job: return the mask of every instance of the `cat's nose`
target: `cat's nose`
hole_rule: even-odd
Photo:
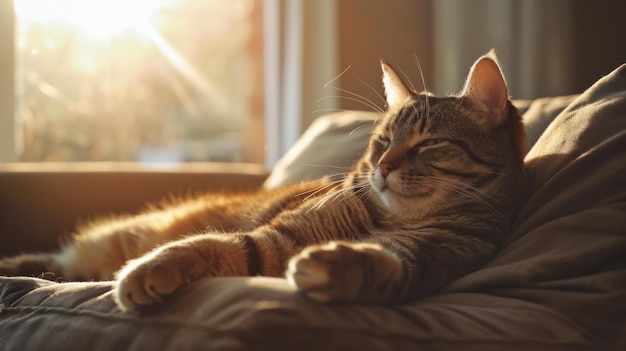
[[[381,170],[382,175],[386,178],[391,171],[397,168],[396,166],[391,163],[387,162],[380,162],[379,165],[378,165]]]

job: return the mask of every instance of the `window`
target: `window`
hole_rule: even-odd
[[[159,162],[213,161],[264,163],[264,126],[262,7],[258,0],[14,0],[16,17],[14,73],[16,102],[14,130],[16,159],[20,161],[122,161]]]

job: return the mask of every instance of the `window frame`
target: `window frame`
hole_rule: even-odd
[[[15,119],[15,50],[14,44],[15,40],[15,14],[13,1],[0,1],[0,52],[3,53],[0,59],[0,162],[11,162],[16,161],[17,149],[16,150]]]

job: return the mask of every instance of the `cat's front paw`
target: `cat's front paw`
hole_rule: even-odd
[[[115,295],[119,306],[124,310],[130,311],[138,310],[151,305],[162,303],[165,297],[172,294],[181,287],[200,276],[204,270],[202,262],[185,250],[177,247],[164,247],[137,259],[130,261],[117,273],[118,283]]]
[[[129,311],[137,310],[163,302],[166,297],[174,293],[181,287],[202,277],[215,276],[235,276],[247,274],[247,263],[244,257],[244,247],[241,241],[237,237],[230,235],[216,235],[202,234],[166,244],[139,258],[128,262],[117,275],[118,285],[115,294],[116,299],[121,309]]]
[[[349,302],[386,303],[394,301],[402,292],[402,265],[398,257],[376,244],[332,242],[328,244],[308,247],[290,261],[287,273],[287,278],[292,285],[309,298],[322,302]]]

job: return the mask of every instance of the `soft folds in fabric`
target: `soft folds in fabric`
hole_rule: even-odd
[[[592,344],[585,337],[582,329],[558,313],[539,305],[517,300],[469,293],[443,294],[409,304],[391,307],[359,305],[322,305],[295,294],[284,279],[257,278],[219,278],[202,280],[187,287],[173,300],[157,312],[140,316],[119,311],[111,297],[112,283],[70,283],[58,284],[32,279],[14,279],[0,278],[5,290],[13,292],[6,299],[13,302],[0,313],[0,350],[225,350],[419,350],[445,350],[462,348],[466,350],[573,350],[591,348]],[[18,290],[24,295],[16,300]]]
[[[530,182],[529,196],[502,248],[495,258],[481,270],[460,279],[449,286],[447,291],[476,291],[528,301],[551,307],[585,328],[602,349],[616,349],[617,339],[626,332],[626,64],[602,79],[568,106],[544,132],[526,157]]]

